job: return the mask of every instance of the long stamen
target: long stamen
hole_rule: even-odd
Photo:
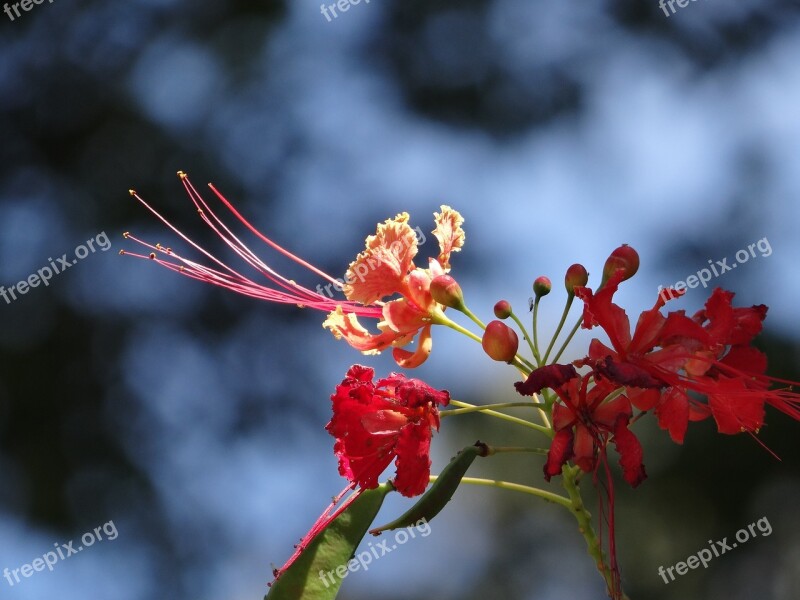
[[[213,184],[209,183],[209,187],[215,194],[225,205],[249,230],[266,243],[282,254],[304,266],[313,272],[331,283],[338,283],[332,277],[283,248],[263,235],[238,212],[224,196],[217,190]],[[185,180],[189,179],[184,177]]]
[[[153,260],[160,265],[185,276],[228,289],[252,297],[269,301],[313,308],[323,311],[330,311],[341,305],[344,312],[367,317],[380,318],[382,310],[380,302],[368,307],[346,300],[339,301],[304,287],[276,272],[258,257],[245,243],[230,230],[205,201],[183,172],[177,172],[185,189],[203,221],[244,261],[274,284],[278,289],[257,283],[228,265],[193,241],[153,208],[133,189],[129,193],[180,238],[215,264],[218,269],[195,262],[180,255],[174,251],[159,244],[152,245],[125,232],[124,237],[152,250],[146,255],[122,250],[120,254]],[[260,239],[285,256],[292,259],[333,284],[339,286],[339,282],[317,268],[284,249],[256,230],[214,187],[210,186],[219,199],[244,225]],[[166,260],[163,255],[171,257]]]

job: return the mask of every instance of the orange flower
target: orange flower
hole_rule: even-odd
[[[428,259],[428,268],[417,267],[414,262],[418,249],[417,233],[408,224],[409,215],[403,212],[379,225],[375,234],[366,238],[366,247],[350,265],[346,273],[344,292],[348,300],[366,305],[377,304],[382,305],[382,319],[378,324],[379,333],[371,333],[359,323],[357,315],[338,307],[330,313],[323,325],[339,339],[345,339],[350,345],[366,354],[374,354],[393,346],[393,358],[402,367],[413,368],[422,364],[431,352],[431,326],[445,309],[431,297],[430,284],[434,278],[450,271],[450,255],[460,250],[464,243],[463,218],[458,212],[447,206],[441,206],[441,213],[434,213],[436,227],[433,232],[439,243],[440,252],[437,257]],[[419,334],[415,352],[403,349]]]

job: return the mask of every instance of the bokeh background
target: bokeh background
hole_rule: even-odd
[[[315,1],[209,2],[171,0],[59,1],[37,5],[13,21],[0,14],[0,282],[9,286],[105,231],[112,244],[11,303],[0,302],[0,568],[15,568],[112,519],[120,534],[13,586],[0,578],[0,598],[253,600],[263,598],[273,565],[281,565],[332,495],[343,487],[324,425],[329,417],[329,395],[350,364],[362,361],[384,374],[395,368],[389,356],[362,357],[321,329],[322,314],[267,304],[174,275],[152,263],[118,256],[124,231],[179,248],[175,237],[127,195],[131,186],[204,247],[221,247],[196,216],[174,173],[186,169],[198,185],[211,180],[267,235],[331,273],[340,276],[379,221],[405,210],[426,233],[441,202],[463,212],[468,241],[453,266],[474,311],[489,319],[494,301],[506,297],[524,314],[533,278],[548,274],[557,285],[542,307],[542,335],[552,330],[562,309],[562,272],[579,260],[597,275],[609,251],[624,241],[639,249],[643,267],[618,296],[632,317],[653,304],[657,290],[766,237],[771,249],[712,282],[737,292],[737,302],[771,306],[760,347],[769,351],[771,375],[800,380],[797,265],[800,186],[800,9],[791,0],[696,1],[666,17],[655,0],[572,2],[525,0],[365,0],[328,22]],[[620,559],[630,598],[794,599],[800,596],[800,515],[800,424],[772,410],[759,439],[782,459],[778,461],[748,436],[719,436],[710,422],[695,424],[680,448],[646,418],[637,424],[650,479],[636,491],[617,486]],[[603,599],[605,595],[570,516],[557,507],[499,490],[463,487],[424,539],[418,537],[345,581],[342,599]],[[475,403],[513,400],[513,372],[452,331],[434,331],[434,354],[414,375]],[[535,443],[527,433],[477,415],[448,420],[433,445],[434,471],[472,441]],[[774,530],[666,586],[656,573],[766,515]],[[473,470],[543,486],[540,459],[503,455]],[[255,242],[265,261],[312,288],[321,280]],[[673,307],[695,311],[708,294],[693,289]],[[394,517],[408,502],[392,497],[378,519]],[[590,336],[580,336],[567,357],[580,357]],[[436,254],[429,240],[420,255]]]

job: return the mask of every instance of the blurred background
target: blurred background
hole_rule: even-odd
[[[638,248],[643,266],[617,297],[632,319],[655,302],[658,285],[669,285],[766,237],[770,246],[710,283],[736,291],[738,305],[769,304],[770,313],[757,345],[769,353],[771,376],[800,380],[796,272],[800,186],[800,9],[793,0],[696,1],[667,16],[655,0],[576,2],[525,0],[365,0],[330,19],[314,1],[217,2],[56,0],[0,21],[0,282],[6,289],[93,239],[96,248],[62,274],[0,306],[0,568],[14,569],[112,519],[120,534],[12,586],[0,578],[3,599],[255,600],[332,496],[343,487],[325,425],[330,416],[329,396],[351,363],[362,362],[385,374],[397,368],[389,356],[363,357],[321,329],[322,313],[272,305],[198,283],[118,252],[137,249],[122,232],[184,250],[176,236],[127,195],[131,187],[199,243],[243,269],[199,219],[174,172],[185,169],[198,186],[212,180],[267,236],[338,277],[380,221],[406,210],[425,233],[433,229],[432,213],[445,202],[463,213],[468,241],[452,263],[472,309],[486,320],[495,301],[505,297],[525,316],[533,278],[548,274],[555,291],[543,301],[539,335],[548,339],[563,309],[562,273],[575,261],[598,275],[608,253],[622,242]],[[778,461],[748,436],[720,436],[710,421],[692,425],[684,446],[674,445],[650,418],[637,423],[650,479],[636,490],[617,485],[618,554],[630,598],[794,599],[800,596],[800,514],[800,424],[771,410],[759,439],[782,459]],[[463,486],[425,538],[418,537],[344,582],[341,599],[550,599],[606,597],[572,519],[564,510],[512,492]],[[478,346],[450,331],[434,330],[434,353],[414,375],[468,403],[514,401],[512,369],[488,360]],[[475,441],[536,444],[526,430],[477,415],[448,420],[433,444],[434,473],[462,446]],[[667,585],[656,573],[764,516],[773,530]],[[475,465],[474,471],[559,491],[542,480],[541,459],[504,455]],[[313,288],[322,281],[254,240],[252,246],[277,270]],[[671,306],[693,312],[702,306],[709,291],[698,287]],[[392,518],[410,503],[391,497],[378,519]],[[583,332],[564,357],[579,358],[591,336]],[[428,240],[419,256],[437,254]]]

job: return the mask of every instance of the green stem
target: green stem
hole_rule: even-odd
[[[485,324],[470,310],[464,305],[461,310],[465,315],[478,325],[481,329],[485,330],[486,328]]]
[[[524,339],[526,340],[537,363],[537,367],[541,365],[540,357],[538,351],[538,342],[536,339],[536,329],[534,323],[534,337],[532,342],[531,338],[523,324],[516,314],[512,312],[510,316],[515,322],[523,334]]]
[[[526,407],[539,408],[535,403],[527,402],[508,402],[506,403],[500,403],[484,405],[472,405],[462,408],[440,412],[440,417],[453,416],[460,414],[465,414],[473,412],[483,411],[487,409],[511,408],[516,407]],[[451,401],[454,404],[458,401]]]
[[[538,309],[541,296],[537,296],[535,300],[533,312],[532,322],[532,326],[534,339],[534,345],[533,352],[539,366],[543,365],[542,364],[541,358],[538,352],[539,345],[538,340]]]
[[[567,303],[562,314],[560,321],[546,351],[543,359],[542,364],[548,364],[547,361],[551,351],[563,327],[574,299],[574,294],[570,294],[568,297]]]
[[[488,451],[487,457],[498,453],[532,453],[546,455],[548,454],[549,450],[545,448],[527,447],[500,447],[487,445]]]
[[[480,413],[521,425],[535,430],[540,432],[551,438],[554,436],[552,429],[533,423],[529,421],[508,415],[492,410],[483,409],[483,407],[451,399],[450,404],[460,407],[467,408],[471,408],[475,407]]]
[[[434,323],[444,325],[452,329],[469,337],[478,343],[482,343],[482,339],[478,336],[455,322],[446,317],[442,316],[432,321]]]
[[[547,501],[562,505],[568,509],[571,509],[571,503],[569,499],[554,493],[528,486],[504,481],[469,477],[462,477],[462,483],[492,487],[525,493],[539,497]],[[430,476],[430,482],[436,481],[437,476]]]
[[[557,363],[557,362],[576,333],[582,322],[583,318],[579,317],[578,321],[576,322],[571,331],[562,345],[558,353],[553,360],[553,363]]]
[[[577,481],[577,476],[580,471],[579,467],[566,465],[562,469],[562,484],[568,495],[570,500],[569,508],[578,523],[578,528],[586,542],[588,553],[595,563],[598,570],[605,581],[609,591],[613,590],[615,586],[614,577],[599,540],[594,530],[590,514],[584,504]],[[629,599],[620,588],[618,597],[623,600]]]
[[[529,375],[532,371],[536,369],[536,366],[526,359],[519,354],[516,354],[513,362],[512,363],[521,371],[525,374],[525,376]]]

